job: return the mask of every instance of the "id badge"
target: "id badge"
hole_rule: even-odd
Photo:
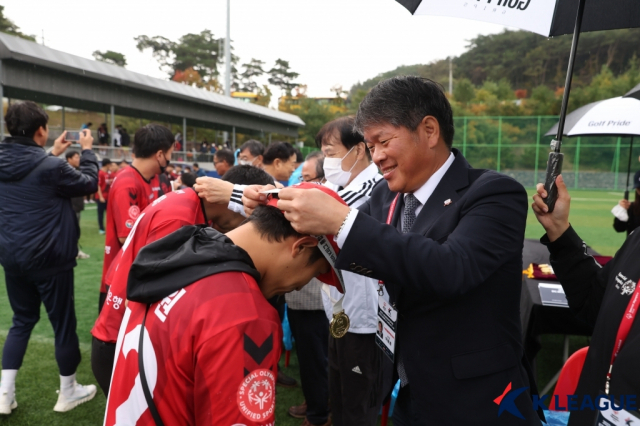
[[[615,410],[611,408],[610,399],[609,402],[609,406],[606,410],[598,411],[598,412],[594,426],[628,426],[638,424],[640,424],[640,413],[636,412],[629,412],[623,409],[619,410]],[[616,406],[619,406],[618,400],[614,400]],[[600,395],[604,395],[603,391]]]
[[[397,327],[397,310],[389,303],[388,294],[385,292],[384,296],[379,296],[378,301],[378,321],[375,340],[377,345],[392,362],[394,362],[395,346],[395,342]]]

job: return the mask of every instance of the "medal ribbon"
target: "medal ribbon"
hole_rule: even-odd
[[[636,285],[635,290],[630,299],[619,326],[617,333],[614,347],[611,358],[610,366],[606,378],[605,393],[609,395],[609,388],[613,365],[617,357],[627,338],[638,311],[638,307],[640,299],[640,280]]]
[[[341,271],[335,268],[335,262],[337,258],[335,251],[325,236],[318,236],[319,246],[321,251],[333,270],[334,270],[343,289],[346,294],[346,289]],[[343,304],[344,294],[337,302],[330,296],[330,286],[327,284],[323,284],[322,289],[329,298],[333,306],[333,315],[344,311]]]
[[[391,224],[392,220],[398,201],[401,194],[399,192],[394,199],[390,207],[387,218],[386,224],[389,225]],[[384,292],[383,290],[384,282],[381,280],[379,280],[379,285],[378,294],[382,297]]]

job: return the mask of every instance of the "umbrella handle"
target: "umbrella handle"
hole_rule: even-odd
[[[629,190],[626,190],[624,193],[624,199],[628,201],[629,199]]]
[[[553,212],[558,195],[558,192],[556,182],[556,178],[561,174],[563,162],[564,154],[557,152],[550,152],[547,167],[544,187],[547,193],[547,197],[544,201],[549,209],[549,213]]]

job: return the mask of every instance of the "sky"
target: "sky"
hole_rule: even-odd
[[[231,39],[241,64],[253,58],[265,61],[267,70],[279,58],[289,61],[292,70],[300,74],[297,81],[308,86],[307,96],[332,96],[331,88],[339,84],[346,91],[354,84],[401,65],[422,64],[463,53],[469,40],[480,34],[500,33],[505,27],[494,24],[444,17],[413,16],[394,0],[231,0]],[[125,0],[96,1],[92,0],[4,0],[5,15],[18,25],[24,33],[35,35],[41,44],[43,33],[45,45],[65,52],[92,59],[92,52],[96,50],[112,50],[125,54],[130,70],[162,79],[168,78],[149,52],[138,52],[134,38],[139,35],[160,36],[175,40],[188,33],[197,33],[208,28],[217,37],[224,37],[226,30],[226,0],[153,1]]]

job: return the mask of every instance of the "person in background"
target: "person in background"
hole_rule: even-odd
[[[263,157],[264,170],[272,176],[278,181],[284,184],[287,184],[289,179],[294,171],[296,167],[297,156],[292,145],[286,142],[273,142],[266,150]]]
[[[73,142],[65,140],[66,131],[55,140],[50,156],[44,149],[49,135],[48,116],[44,110],[32,101],[12,103],[3,119],[11,136],[0,143],[0,263],[3,267],[8,298],[13,314],[12,325],[7,334],[3,349],[0,382],[0,414],[9,415],[17,406],[15,395],[16,375],[22,364],[32,330],[40,319],[41,305],[45,305],[55,338],[55,354],[60,376],[60,389],[54,411],[65,412],[93,398],[96,392],[95,385],[82,386],[76,382],[76,371],[81,359],[74,302],[74,270],[78,248],[79,228],[69,199],[95,193],[97,188],[98,162],[92,150],[93,139],[89,130],[82,130],[79,143],[82,148],[78,171],[57,156],[62,155]]]
[[[99,146],[105,147],[109,146],[110,142],[110,136],[107,127],[106,123],[101,123],[97,131],[98,141]],[[100,155],[105,156],[107,155],[107,149],[100,149],[99,151]]]
[[[91,130],[90,129],[92,125],[92,122],[86,122],[88,123],[83,123],[81,126],[81,128],[82,130],[87,129]]]
[[[586,244],[570,224],[570,195],[561,174],[556,180],[558,195],[553,212],[549,212],[543,200],[548,196],[542,184],[538,184],[532,207],[536,217],[547,233],[539,240],[549,249],[551,266],[563,287],[571,313],[578,319],[593,329],[589,347],[574,395],[574,401],[585,401],[587,396],[597,406],[598,396],[605,392],[610,400],[620,404],[622,397],[628,405],[627,396],[636,397],[640,392],[640,370],[637,363],[640,358],[640,331],[638,315],[638,303],[640,296],[640,231],[632,231],[614,257],[602,267],[594,258],[586,253]],[[568,426],[594,425],[614,425],[607,420],[596,421],[600,411],[591,409],[571,411]],[[616,409],[615,415],[627,425],[631,425],[639,414],[631,415],[623,409]]]
[[[176,176],[177,177],[178,177],[183,173],[182,168],[180,165],[176,165],[175,168],[174,172]]]
[[[209,151],[209,145],[207,141],[205,140],[203,140],[200,147],[200,152],[204,154],[208,153]]]
[[[99,171],[98,178],[98,192],[96,193],[97,209],[97,216],[100,235],[105,234],[104,221],[104,214],[106,211],[108,196],[110,188],[118,168],[117,164],[111,162],[109,158],[102,158],[102,167]]]
[[[133,153],[135,157],[132,164],[119,172],[112,184],[109,195],[109,202],[107,206],[107,221],[102,279],[100,287],[99,309],[100,311],[108,291],[105,282],[105,278],[111,264],[124,242],[141,212],[158,197],[160,186],[157,174],[164,173],[172,154],[174,140],[173,136],[168,128],[157,124],[148,124],[137,131],[134,137]]]
[[[185,166],[183,172],[181,173],[191,173],[192,171],[190,167],[189,166]]]
[[[215,144],[216,143],[211,143],[209,153],[211,154],[215,154],[217,150]]]
[[[295,418],[304,419],[303,426],[318,425],[331,425],[329,402],[328,353],[329,323],[325,315],[321,292],[322,283],[314,278],[300,290],[286,294],[287,313],[295,345],[300,372],[301,386],[305,401],[297,406],[290,407],[288,413]],[[302,182],[310,182],[321,183],[324,177],[322,171],[323,153],[316,151],[308,155],[302,169]]]
[[[635,229],[640,226],[640,170],[634,174],[633,185],[635,196],[635,200],[631,202],[627,200],[620,200],[619,205],[627,211],[628,219],[626,222],[621,220],[618,217],[614,218],[614,229],[618,232],[627,232],[627,236]]]
[[[235,160],[234,155],[232,151],[228,149],[223,149],[217,151],[214,155],[214,166],[218,175],[222,177],[234,164]],[[199,177],[204,176],[204,172],[203,174],[198,176]]]
[[[130,143],[131,141],[130,136],[125,128],[121,126],[119,129],[119,131],[121,138],[121,145],[125,151],[129,150]]]
[[[194,174],[198,177],[206,176],[206,174],[204,170],[200,169],[200,168],[198,163],[193,163],[193,170]]]
[[[176,180],[178,178],[178,174],[177,174],[175,169],[173,165],[171,164],[169,164],[166,169],[165,174],[166,174],[168,179],[172,182]]]
[[[296,160],[295,167],[296,167],[294,171],[290,177],[288,182],[288,186],[293,185],[301,181],[301,171],[304,160],[304,158],[300,150],[296,147],[293,148],[296,154]]]
[[[84,196],[71,198],[72,207],[75,213],[77,218],[79,232],[78,237],[79,239],[81,227],[80,229],[81,214],[84,209]],[[68,164],[75,169],[79,171],[80,163],[80,154],[76,151],[67,151],[65,155]],[[86,254],[78,247],[78,253],[76,257],[78,259],[86,259],[90,258],[90,255]]]
[[[176,183],[176,184],[180,190],[181,189],[192,188],[195,184],[197,176],[193,173],[190,173],[186,172],[181,175]]]
[[[239,149],[240,151],[238,157],[238,164],[245,165],[252,165],[261,168],[263,167],[263,157],[265,150],[264,145],[259,141],[251,139],[247,141],[241,145]]]

